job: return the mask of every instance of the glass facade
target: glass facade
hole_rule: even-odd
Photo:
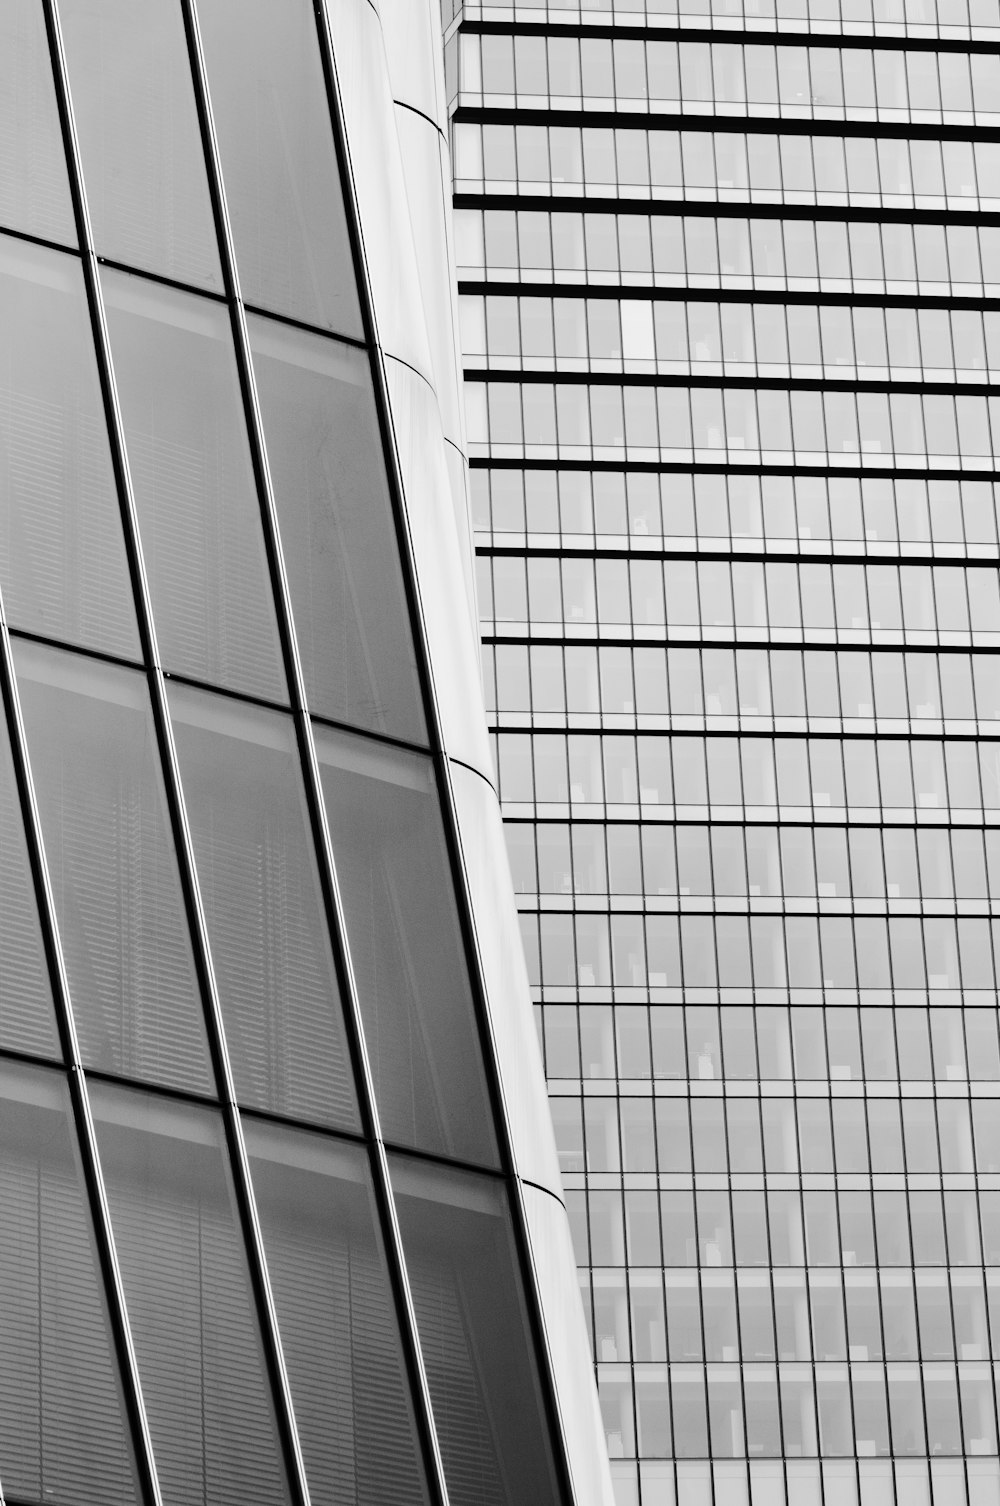
[[[1000,1499],[994,1357],[1000,1353],[1000,909],[1000,730],[998,493],[1000,7],[993,0],[447,0],[444,18],[467,417],[484,663],[499,789],[619,1506],[996,1506]]]
[[[556,1230],[541,1247],[521,1182],[525,1167],[493,1018],[494,914],[474,900],[453,784],[454,728],[441,711],[419,488],[387,370],[410,352],[389,315],[377,259],[382,183],[365,178],[368,135],[401,157],[383,42],[365,116],[339,86],[374,15],[364,0],[0,0],[0,1269],[0,1498],[10,1506],[173,1506],[599,1503],[571,1449],[582,1429],[558,1380],[573,1319],[544,1309],[538,1269],[561,1271],[558,1174],[550,1178]],[[432,267],[414,230],[398,250],[399,280],[450,288],[446,246]],[[452,501],[448,531],[439,529],[440,575],[454,601],[469,600]],[[496,803],[474,856],[491,871],[505,860]],[[445,217],[444,127],[437,123],[438,169],[418,190]],[[505,999],[533,1050],[528,990],[516,978]],[[442,60],[430,11],[416,27],[436,82]],[[526,1094],[546,1101],[538,1060],[521,1055]],[[424,426],[424,454],[446,454],[441,416]],[[470,613],[454,649],[476,664]],[[459,449],[444,473],[465,489]]]

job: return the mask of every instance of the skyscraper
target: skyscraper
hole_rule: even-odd
[[[1000,245],[1000,10],[991,0],[472,0],[445,10],[468,425],[485,660],[499,780],[620,1506],[962,1506],[1000,1501],[994,1378],[1000,1273],[1000,1067],[996,1006],[1000,704],[997,496]]]
[[[438,14],[415,1],[316,0],[0,0],[0,1499],[8,1506],[177,1506],[606,1503],[610,1491],[495,793],[478,677],[446,213],[448,187]]]

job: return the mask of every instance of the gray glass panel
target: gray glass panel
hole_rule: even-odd
[[[120,274],[104,274],[112,349],[159,646],[166,669],[273,699],[286,699],[257,501],[227,312],[219,305]]]
[[[247,1121],[246,1130],[254,1188],[313,1506],[379,1506],[388,1501],[414,1506],[427,1500],[402,1358],[397,1321],[381,1245],[376,1233],[369,1171],[363,1150],[314,1135]]]
[[[267,449],[310,708],[321,715],[419,743],[426,740],[412,641],[367,355],[361,351],[257,317],[250,317],[250,329]]]
[[[14,652],[29,753],[76,1023],[85,1063],[101,1069],[205,1092],[212,1090],[208,1054],[144,680],[141,674],[19,641]]]
[[[140,1499],[88,1212],[71,1128],[66,1088],[58,1075],[0,1063],[0,1290],[0,1474],[8,1501],[71,1502],[76,1506],[125,1506]]]
[[[0,14],[0,224],[68,245],[77,243],[42,8],[37,0],[7,0]]]
[[[466,968],[431,759],[317,726],[317,741],[323,788],[382,1125],[386,1138],[469,1161],[496,1164],[496,1149]]]
[[[200,286],[221,289],[222,283],[180,5],[171,0],[71,0],[60,7],[70,84],[96,250],[103,256]]]
[[[93,1088],[92,1099],[99,1148],[163,1500],[174,1506],[247,1506],[247,1502],[285,1503],[289,1496],[243,1244],[234,1207],[221,1124],[215,1113],[104,1085]]]
[[[293,726],[289,717],[205,693],[171,686],[169,700],[199,880],[237,1090],[243,1103],[296,1117],[355,1127],[357,1115],[343,1030],[342,1012],[301,785]]]
[[[278,7],[269,0],[200,0],[199,13],[224,180],[243,295],[252,304],[360,338],[363,334],[313,10],[306,0],[286,0]]]
[[[555,1479],[534,1354],[529,1333],[505,1195],[499,1183],[486,1178],[393,1157],[391,1175],[451,1506],[539,1506],[562,1499]]]
[[[0,238],[0,327],[4,333],[0,355],[0,576],[7,619],[12,626],[130,657],[138,657],[138,644],[120,520],[80,264],[73,258],[7,238]]]
[[[46,961],[33,892],[33,887],[6,723],[0,719],[0,1046],[55,1057],[59,1050]]]

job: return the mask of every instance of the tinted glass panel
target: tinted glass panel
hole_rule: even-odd
[[[223,173],[243,294],[250,303],[359,338],[363,335],[313,11],[307,0],[287,0],[279,7],[266,0],[201,0],[199,11]]]
[[[163,1099],[101,1086],[92,1093],[97,1136],[163,1498],[180,1506],[246,1506],[247,1501],[285,1502],[289,1498],[250,1284],[225,1158],[221,1125],[214,1113],[168,1103]]]
[[[0,515],[0,576],[7,619],[13,626],[130,657],[139,655],[119,514],[82,277],[76,259],[6,238],[0,238]]]
[[[299,775],[293,726],[287,717],[203,693],[171,687],[170,706],[203,903],[238,1093],[245,1103],[298,1117],[354,1126],[356,1116],[337,985]]]
[[[212,1090],[207,1048],[144,681],[140,674],[19,642],[14,651],[30,759],[76,1022],[85,1062],[105,1070],[203,1091]]]
[[[42,8],[35,0],[8,0],[0,13],[0,223],[54,241],[75,245],[76,238]]]
[[[139,1500],[118,1378],[64,1086],[58,1076],[0,1064],[0,1284],[0,1353],[0,1471],[8,1500],[73,1502],[83,1506],[123,1506]]]
[[[147,268],[195,285],[221,288],[221,278],[180,6],[168,0],[75,0],[61,9],[70,84],[97,253],[130,265]]]
[[[516,1276],[517,1261],[504,1194],[497,1181],[394,1158],[392,1174],[407,1266],[449,1492],[453,1506],[538,1506],[559,1501],[521,1289]]]
[[[119,274],[106,274],[109,329],[157,632],[165,668],[276,700],[285,698],[260,522],[227,313],[218,305]]]
[[[6,723],[0,721],[0,1045],[48,1056],[58,1055],[58,1045],[45,955],[42,942]]]
[[[383,1129],[387,1138],[467,1160],[495,1163],[496,1155],[469,982],[462,947],[431,759],[317,727],[322,782]]]
[[[259,318],[251,318],[250,327],[266,442],[310,707],[321,715],[422,743],[426,738],[410,628],[399,565],[399,550],[392,515],[366,353]]]
[[[311,1499],[318,1506],[378,1506],[387,1500],[415,1506],[427,1497],[414,1431],[393,1300],[377,1235],[366,1156],[360,1149],[292,1130],[248,1122],[247,1135],[254,1187],[300,1437],[304,1448]]]

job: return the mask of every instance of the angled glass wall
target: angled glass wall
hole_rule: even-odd
[[[368,117],[344,119],[338,74],[351,69],[357,18],[347,1],[5,0],[0,5],[0,1233],[0,1497],[9,1506],[224,1506],[249,1503],[470,1506],[600,1500],[575,1488],[566,1400],[558,1391],[560,1315],[545,1312],[480,941],[496,923],[474,900],[463,853],[416,537],[386,370],[391,354],[367,247],[376,240],[361,180],[368,131],[397,141],[391,96],[368,96]],[[452,503],[437,585],[468,601]],[[420,192],[445,215],[441,157]],[[437,29],[428,11],[417,32],[438,66]],[[502,859],[498,816],[476,859]],[[447,245],[422,273],[448,287]],[[541,1070],[528,1053],[524,1079],[544,1104]],[[456,652],[476,664],[468,610]],[[486,747],[481,701],[463,713]],[[397,258],[418,279],[412,242]],[[527,987],[512,1002],[530,1019]]]
[[[998,754],[1000,747],[998,481],[1000,8],[988,0],[472,0],[444,6],[466,400],[484,661],[502,802],[619,1506],[995,1506],[1000,1499],[994,1362],[1000,1343],[1000,1043],[997,1030]]]

